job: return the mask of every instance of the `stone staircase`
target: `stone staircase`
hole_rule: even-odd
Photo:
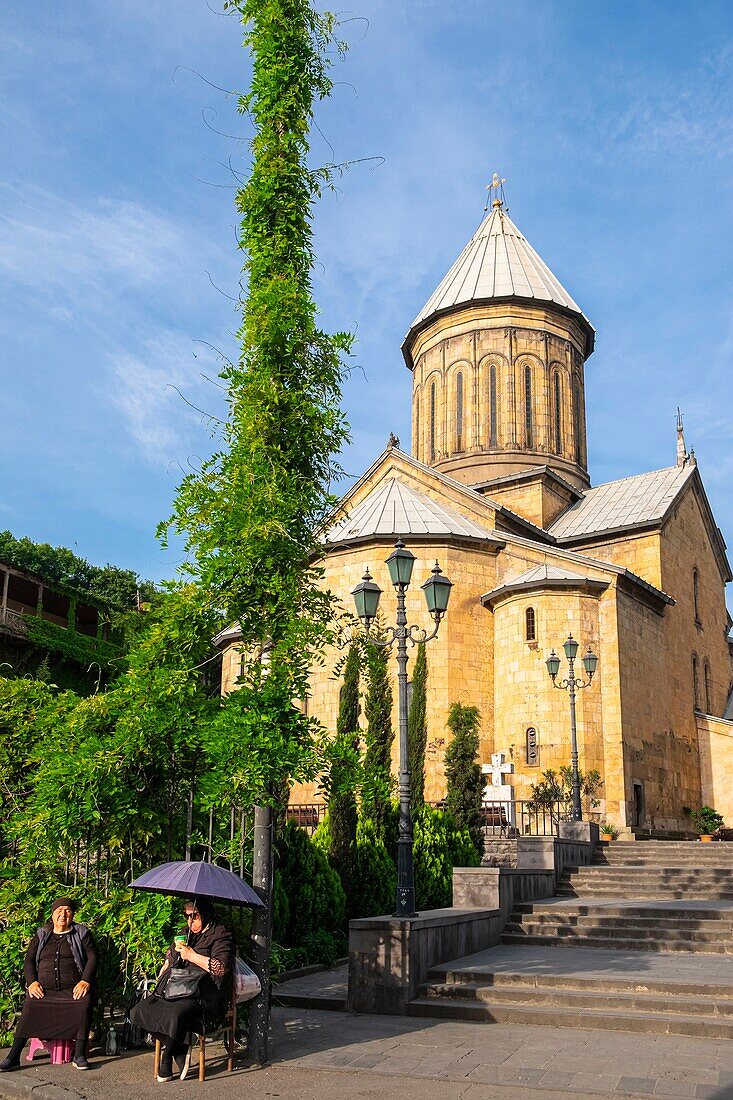
[[[532,1023],[733,1038],[733,844],[718,843],[646,841],[602,845],[590,866],[568,870],[559,880],[556,897],[517,904],[507,922],[500,947],[432,969],[411,1008],[416,1014],[488,1021]]]

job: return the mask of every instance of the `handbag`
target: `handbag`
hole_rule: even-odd
[[[234,984],[234,995],[235,1003],[239,1004],[255,998],[261,991],[261,983],[257,976],[247,963],[237,956],[234,960],[233,974]]]
[[[174,967],[170,969],[163,995],[164,1000],[173,1000],[185,998],[198,998],[200,981],[206,973],[202,970],[195,970],[185,967]]]

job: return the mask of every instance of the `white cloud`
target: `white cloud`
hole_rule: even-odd
[[[190,445],[196,436],[199,447],[205,434],[209,434],[215,425],[212,419],[220,412],[218,391],[201,378],[202,372],[212,378],[218,369],[213,354],[179,333],[164,331],[146,340],[138,353],[122,347],[110,355],[112,370],[109,384],[106,388],[107,396],[122,415],[125,427],[147,462],[157,465],[186,461]]]
[[[4,212],[0,217],[0,270],[20,283],[36,288],[73,291],[74,286],[103,285],[110,279],[127,286],[144,286],[159,280],[163,273],[179,268],[190,255],[190,235],[173,222],[136,202],[101,198],[83,205],[37,189],[22,197],[13,187],[5,186],[3,201]]]

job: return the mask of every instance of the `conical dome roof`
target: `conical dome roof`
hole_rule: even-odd
[[[551,303],[562,311],[574,314],[583,322],[587,332],[588,355],[593,345],[594,329],[577,304],[511,220],[501,204],[497,202],[478,228],[464,249],[411,325],[403,346],[404,354],[410,365],[408,346],[417,331],[436,316],[482,302],[509,300],[520,300],[538,303]]]

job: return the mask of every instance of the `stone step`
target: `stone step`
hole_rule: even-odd
[[[577,1009],[551,1006],[494,1002],[463,1001],[446,997],[419,997],[407,1004],[408,1012],[415,1016],[445,1018],[464,1021],[532,1024],[556,1027],[573,1027],[587,1029],[601,1029],[652,1034],[672,1034],[713,1038],[733,1038],[733,1023],[730,1019],[707,1016],[644,1012],[600,1007],[596,1009]]]
[[[599,899],[639,901],[733,901],[733,891],[720,891],[685,889],[645,889],[641,886],[633,886],[622,887],[602,887],[564,886],[557,889],[556,896],[560,898]]]
[[[511,1004],[527,1004],[579,1009],[621,1009],[633,1011],[690,1016],[703,1016],[733,1020],[733,999],[725,996],[695,995],[677,994],[673,996],[635,991],[600,992],[591,988],[535,988],[521,985],[487,984],[483,982],[428,982],[421,987],[419,997],[445,997],[459,1000]]]
[[[541,901],[517,902],[511,916],[526,914],[549,914],[555,916],[566,914],[581,916],[596,916],[605,919],[636,917],[641,920],[660,921],[666,920],[715,921],[730,921],[733,927],[733,910],[725,908],[715,908],[714,904],[702,907],[687,907],[675,902],[665,906],[663,901],[657,904],[644,904],[637,905],[621,902],[617,905],[579,901],[572,905],[565,901],[560,905]]]
[[[733,944],[728,946],[719,942],[703,942],[691,941],[688,936],[682,941],[666,938],[657,941],[643,938],[630,938],[613,938],[613,949],[620,951],[651,951],[733,955]],[[536,946],[596,948],[602,950],[609,950],[609,938],[606,933],[575,935],[570,934],[559,936],[544,934],[529,935],[505,932],[502,936],[501,943],[509,945],[529,945]]]
[[[679,868],[635,867],[619,866],[617,867],[590,867],[564,872],[560,877],[560,881],[624,881],[629,879],[655,881],[681,881],[692,882],[703,881],[729,883],[733,884],[733,869],[707,868]]]
[[[703,945],[717,943],[733,953],[733,935],[729,929],[711,930],[704,931],[685,929],[669,929],[661,930],[652,926],[643,927],[630,922],[604,926],[590,920],[585,924],[575,924],[559,920],[544,922],[534,921],[526,919],[520,922],[508,922],[504,930],[506,935],[533,937],[550,935],[564,938],[568,937],[578,940],[588,937],[597,938],[604,937],[613,942],[619,939],[636,939],[661,944],[667,943]]]
[[[523,924],[527,923],[547,925],[559,924],[582,928],[588,926],[611,929],[631,925],[640,929],[649,929],[660,933],[673,932],[689,933],[694,932],[709,932],[733,936],[733,922],[728,915],[726,919],[704,918],[682,918],[671,915],[669,910],[657,910],[641,915],[631,912],[608,916],[602,906],[589,913],[579,913],[570,911],[564,907],[560,911],[557,906],[546,910],[514,912],[509,917],[510,923]]]
[[[451,970],[450,965],[433,967],[428,973],[426,984],[470,984],[508,988],[518,986],[527,986],[531,989],[545,989],[565,991],[595,991],[601,994],[631,993],[670,996],[675,999],[680,996],[688,996],[697,1000],[711,999],[717,1002],[733,1003],[733,996],[731,984],[726,981],[716,985],[709,981],[683,982],[650,978],[642,962],[642,971],[635,970],[627,976],[609,976],[605,973],[601,976],[592,976],[571,972],[539,972],[535,969],[516,971],[487,972],[485,965],[480,965],[473,969],[470,965],[462,964],[459,969]],[[557,957],[553,953],[553,966],[557,966]],[[614,958],[607,950],[605,956]]]

